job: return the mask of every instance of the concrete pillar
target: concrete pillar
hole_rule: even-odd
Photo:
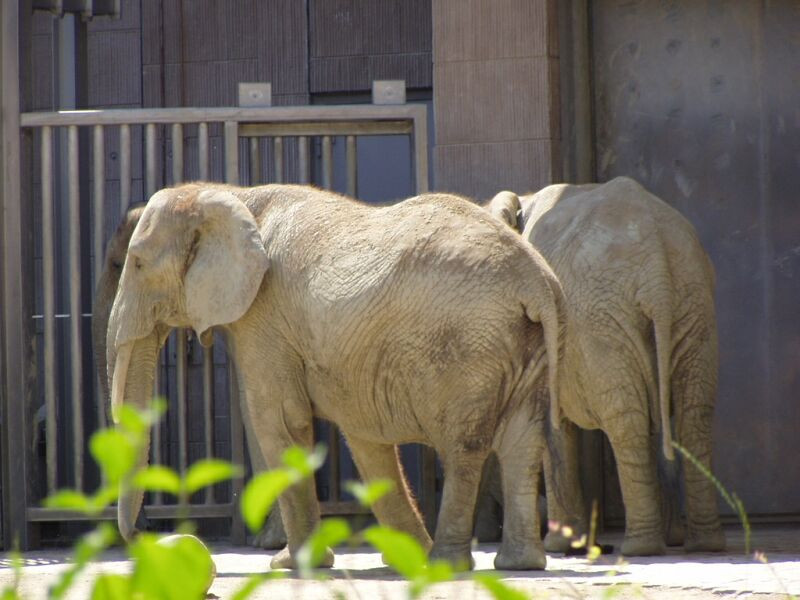
[[[501,189],[510,189],[521,193],[536,190],[560,178],[561,162],[559,147],[559,94],[557,38],[557,3],[553,0],[433,0],[433,41],[434,101],[436,145],[435,152],[435,189],[465,194],[480,199],[487,199]]]

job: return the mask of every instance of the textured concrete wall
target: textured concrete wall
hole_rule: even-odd
[[[558,62],[556,38],[556,4],[551,0],[433,0],[433,37],[436,188],[482,198],[489,197],[502,188],[522,192],[539,189],[553,180],[559,160]]]

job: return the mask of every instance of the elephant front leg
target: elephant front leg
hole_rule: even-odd
[[[363,480],[367,482],[380,478],[388,478],[394,485],[393,489],[371,507],[380,524],[405,532],[415,537],[426,551],[432,547],[432,541],[409,491],[396,446],[365,441],[346,434],[347,439],[354,461]]]
[[[292,385],[281,385],[281,381],[271,379],[265,383],[263,373],[256,381],[256,385],[248,386],[247,370],[243,367],[240,373],[240,389],[247,390],[241,398],[243,419],[251,453],[260,455],[253,464],[275,468],[280,465],[280,458],[284,451],[292,446],[299,446],[310,451],[313,445],[312,417],[309,404],[302,392]],[[320,521],[320,512],[313,475],[292,486],[279,497],[278,501],[288,544],[271,559],[270,567],[274,569],[297,568],[296,555],[301,546],[309,537]],[[329,549],[319,567],[332,567],[334,558],[333,552]]]
[[[659,488],[654,457],[650,450],[649,423],[646,413],[629,412],[618,416],[607,432],[615,456],[625,510],[626,528],[621,551],[624,556],[644,556],[665,554],[665,547],[660,509]]]
[[[571,422],[562,419],[560,430],[556,431],[547,423],[547,444],[544,450],[544,468],[546,489],[548,521],[558,525],[553,529],[549,528],[544,540],[544,547],[549,552],[565,552],[569,550],[572,539],[564,534],[564,526],[571,528],[577,537],[586,532],[586,509],[579,477],[578,452],[578,428]]]
[[[433,545],[430,555],[431,559],[445,559],[459,569],[472,569],[474,565],[470,548],[473,518],[482,468],[489,451],[483,452],[459,452],[444,457],[444,482],[442,498]]]

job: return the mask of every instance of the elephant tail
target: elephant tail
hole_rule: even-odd
[[[662,309],[653,311],[651,318],[653,323],[656,351],[658,378],[658,388],[663,450],[665,457],[669,460],[674,460],[674,450],[672,444],[672,437],[670,416],[671,378],[672,321],[670,311]]]
[[[541,289],[536,292],[532,292],[532,299],[524,303],[526,314],[530,320],[542,324],[548,368],[548,381],[550,404],[550,419],[554,429],[560,429],[561,412],[559,398],[558,375],[559,365],[562,355],[566,311],[564,296],[559,281],[545,262],[542,271],[544,294]]]

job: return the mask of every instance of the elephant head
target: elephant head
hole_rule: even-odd
[[[189,327],[195,330],[202,342],[209,342],[211,328],[236,321],[247,311],[255,297],[267,268],[267,257],[253,216],[239,199],[223,187],[185,185],[180,187],[162,190],[152,196],[133,231],[107,327],[107,370],[111,383],[111,409],[114,417],[124,401],[139,409],[144,408],[150,400],[158,351],[172,327]],[[133,523],[141,507],[143,492],[127,493],[123,490],[118,511],[118,524],[122,537],[129,540],[134,532]],[[138,464],[146,464],[150,444],[144,444]]]

